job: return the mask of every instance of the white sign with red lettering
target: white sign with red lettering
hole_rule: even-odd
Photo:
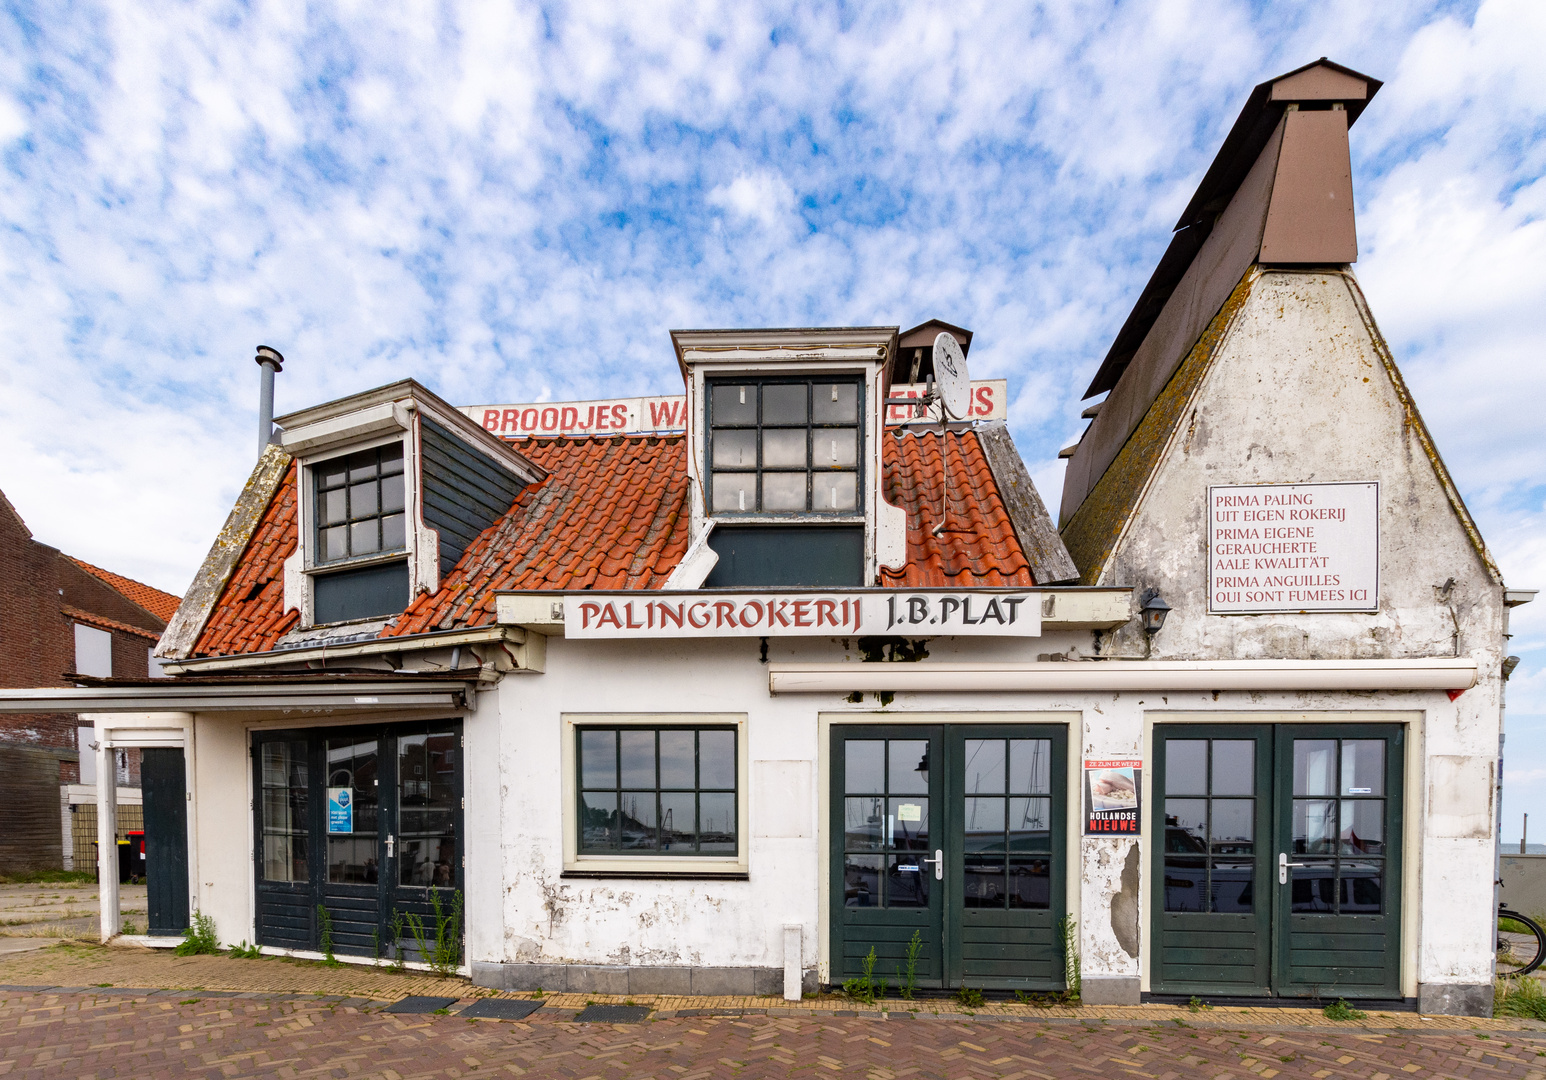
[[[1216,614],[1328,611],[1373,611],[1378,609],[1379,571],[1379,485],[1376,481],[1286,485],[1213,486],[1207,489],[1209,530],[1209,611]]]
[[[639,592],[566,594],[563,599],[565,638],[765,637],[873,635],[1038,637],[1041,631],[1041,610],[1032,593],[1024,590],[868,590],[735,593],[705,592],[679,593]]]
[[[469,406],[460,410],[493,434],[508,438],[533,435],[646,434],[684,431],[686,426],[686,396],[662,396],[570,402]],[[1004,420],[1007,415],[1007,380],[987,380],[972,383],[967,420]],[[897,425],[939,422],[938,408],[924,409],[907,405],[886,406],[886,424]],[[925,391],[924,385],[899,385],[891,387],[890,398],[921,398]]]

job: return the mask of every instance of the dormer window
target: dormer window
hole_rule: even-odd
[[[863,379],[801,378],[713,380],[709,383],[710,503],[714,516],[763,515],[860,515],[863,511],[861,466],[864,437],[860,406]]]
[[[301,544],[285,564],[285,608],[302,614],[296,634],[305,635],[314,627],[388,619],[406,610],[416,595],[431,594],[481,532],[507,512],[526,485],[540,481],[545,474],[517,451],[414,382],[405,381],[278,418],[283,448],[298,459],[300,490],[297,500]]]
[[[332,563],[357,557],[407,550],[402,443],[398,442],[327,461],[313,467],[316,497],[317,564]]]

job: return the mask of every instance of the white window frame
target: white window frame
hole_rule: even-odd
[[[749,872],[749,754],[746,713],[564,713],[561,718],[564,873],[577,875],[618,876],[745,877]],[[733,727],[736,733],[737,774],[736,778],[737,852],[734,856],[593,855],[580,853],[578,821],[578,728],[590,726],[635,727]]]

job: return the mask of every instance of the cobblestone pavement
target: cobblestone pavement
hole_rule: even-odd
[[[1194,1024],[1085,1021],[1041,1017],[1010,1019],[981,1016],[831,1015],[795,1009],[716,1017],[668,1011],[637,1025],[577,1023],[575,1009],[548,1002],[525,1022],[469,1020],[455,1014],[419,1016],[385,1013],[382,1003],[353,998],[103,988],[28,990],[0,988],[0,1077],[94,1078],[131,1077],[380,1077],[386,1080],[491,1075],[629,1080],[645,1077],[698,1080],[714,1077],[861,1076],[869,1080],[950,1078],[1197,1077],[1327,1078],[1546,1077],[1546,1032],[1492,1024],[1487,1031],[1437,1027],[1410,1014],[1384,1029],[1245,1023],[1232,1016],[1193,1015]]]
[[[1164,1080],[1283,1078],[1523,1077],[1546,1080],[1546,1023],[1372,1012],[1364,1020],[1337,1023],[1313,1009],[1217,1008],[1198,1010],[1173,1006],[1044,1008],[1004,1001],[967,1011],[950,1000],[884,1001],[869,1010],[830,996],[794,1003],[775,998],[635,998],[654,1011],[638,1025],[580,1024],[574,1018],[588,1002],[621,1002],[598,995],[552,994],[526,1022],[475,1020],[455,1015],[479,997],[533,997],[487,991],[459,978],[285,958],[177,957],[166,950],[65,945],[0,957],[0,1077],[372,1077],[394,1080],[484,1075],[663,1080],[838,1074],[876,1080],[899,1078],[1155,1077]],[[386,1014],[385,1006],[413,993],[457,999],[446,1016]]]

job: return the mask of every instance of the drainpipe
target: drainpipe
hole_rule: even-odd
[[[279,351],[267,346],[259,346],[256,351],[255,361],[261,368],[260,384],[259,433],[258,453],[260,457],[266,446],[272,442],[274,433],[273,426],[274,374],[282,369],[283,357]]]

